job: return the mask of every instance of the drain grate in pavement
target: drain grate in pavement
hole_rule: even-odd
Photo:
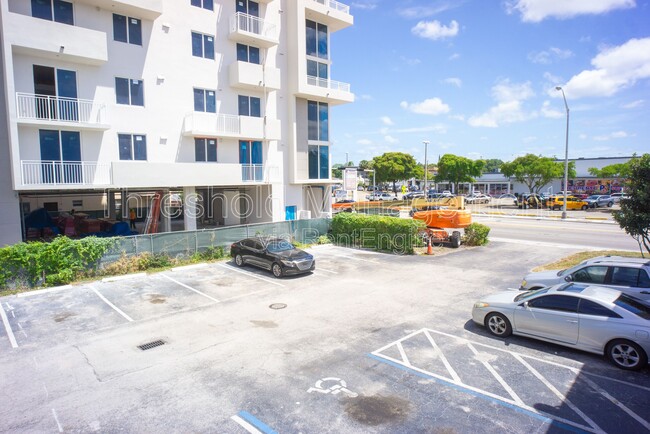
[[[143,351],[144,351],[160,346],[165,345],[165,342],[162,340],[157,340],[145,344],[139,345],[138,348]]]
[[[287,307],[287,304],[281,303],[274,303],[270,305],[269,308],[276,310],[283,309]]]

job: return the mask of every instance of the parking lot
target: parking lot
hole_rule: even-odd
[[[395,256],[330,246],[312,248],[318,267],[314,274],[281,279],[251,267],[238,268],[228,261],[1,298],[4,330],[0,334],[0,375],[6,404],[0,407],[0,430],[8,432],[124,431],[129,432],[415,432],[522,431],[635,432],[650,431],[650,370],[630,374],[612,367],[601,357],[523,338],[495,339],[470,321],[471,306],[481,295],[517,286],[523,274],[535,265],[572,253],[571,249],[532,249],[527,246],[494,242],[485,248],[453,251],[434,257]]]

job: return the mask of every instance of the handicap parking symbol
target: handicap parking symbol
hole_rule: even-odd
[[[358,394],[353,392],[347,388],[347,385],[345,381],[341,379],[333,377],[329,377],[318,380],[315,384],[315,387],[311,387],[306,391],[309,393],[315,392],[325,394],[330,394],[334,395],[338,394],[342,392],[353,398],[358,396]],[[331,387],[323,387],[324,383],[332,383]]]

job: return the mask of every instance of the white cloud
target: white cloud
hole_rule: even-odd
[[[535,136],[527,136],[522,139],[523,142],[527,144],[532,143],[538,140],[539,139]]]
[[[524,121],[536,116],[536,113],[525,113],[522,102],[536,95],[532,89],[530,82],[520,83],[511,83],[506,79],[496,84],[492,89],[492,95],[497,103],[486,112],[482,114],[473,116],[468,119],[468,125],[475,127],[486,127],[495,128],[502,124],[518,122]]]
[[[546,80],[550,82],[554,85],[558,84],[562,82],[562,79],[558,76],[556,76],[548,72],[544,72],[543,76]]]
[[[377,6],[377,4],[373,1],[367,1],[363,2],[353,2],[351,3],[351,7],[358,9],[367,10],[374,10]]]
[[[363,94],[358,97],[362,100],[369,101],[375,100],[374,99],[371,95],[367,94]]]
[[[388,143],[391,144],[395,144],[399,143],[399,140],[389,135],[385,135],[387,136],[384,136],[384,140]]]
[[[455,86],[459,88],[462,87],[462,80],[459,78],[455,77],[451,77],[443,80],[444,83],[449,84]]]
[[[617,131],[606,135],[597,136],[593,137],[593,140],[598,141],[608,141],[614,139],[619,139],[628,137],[628,134],[624,131]]]
[[[465,120],[465,116],[463,115],[450,115],[449,118],[454,120],[463,121]]]
[[[458,53],[455,53],[453,54],[449,57],[450,62],[451,61],[453,61],[458,59],[462,56]]]
[[[544,102],[540,111],[542,115],[543,116],[547,118],[554,118],[552,119],[560,118],[565,116],[565,112],[556,109],[551,107],[551,104],[549,100],[545,101]]]
[[[415,66],[421,63],[421,60],[417,58],[408,58],[403,56],[402,55],[400,59],[405,63],[410,66]]]
[[[591,62],[595,69],[585,70],[572,77],[564,87],[565,92],[573,99],[585,97],[611,96],[623,89],[631,86],[641,79],[650,78],[650,38],[632,39],[622,45],[605,49],[598,54]]]
[[[527,22],[540,22],[547,18],[568,19],[580,15],[588,14],[592,15],[605,14],[613,10],[632,8],[636,6],[635,0],[510,0],[506,5],[507,13],[520,12],[522,21]]]
[[[373,143],[371,140],[367,139],[358,139],[356,143],[360,145],[369,145]]]
[[[631,109],[640,107],[644,105],[645,101],[643,100],[636,100],[629,103],[621,105],[621,108],[627,109]]]
[[[389,126],[395,125],[394,124],[394,123],[390,117],[386,116],[382,116],[380,119],[383,124]]]
[[[416,26],[411,29],[411,32],[415,35],[424,38],[434,40],[457,36],[459,29],[459,25],[457,21],[453,20],[450,22],[449,26],[445,26],[435,19],[434,21],[419,21]]]
[[[404,109],[417,114],[424,114],[436,116],[437,115],[448,113],[450,109],[448,105],[442,102],[441,98],[430,98],[432,99],[427,99],[421,102],[411,103],[404,101],[399,104]]]
[[[455,1],[450,1],[446,2],[439,2],[438,4],[430,6],[420,6],[410,7],[398,10],[398,14],[404,18],[411,19],[427,17],[435,15],[441,13],[459,6],[463,2]]]
[[[548,64],[552,63],[557,60],[563,60],[569,58],[573,56],[573,51],[566,49],[562,49],[555,47],[551,47],[547,50],[545,50],[538,52],[532,52],[528,54],[528,58],[531,62],[541,64]]]

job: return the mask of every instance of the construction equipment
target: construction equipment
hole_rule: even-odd
[[[447,244],[454,248],[458,248],[461,244],[461,235],[460,231],[452,231],[450,235],[447,229],[458,229],[468,227],[471,223],[471,212],[465,209],[463,197],[455,197],[447,198],[443,197],[431,201],[421,200],[414,201],[411,215],[413,219],[423,221],[427,227],[421,231],[420,235],[427,246],[428,253],[431,245],[440,245]]]

